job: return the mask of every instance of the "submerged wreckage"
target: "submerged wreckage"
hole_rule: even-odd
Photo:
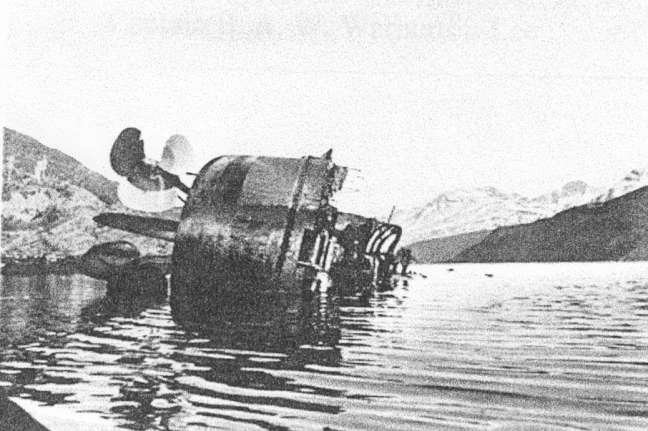
[[[94,220],[99,224],[174,242],[170,263],[161,264],[141,259],[135,246],[124,242],[103,244],[93,247],[83,258],[84,273],[95,277],[120,282],[155,276],[156,272],[171,273],[171,302],[174,307],[195,307],[208,298],[231,292],[246,292],[250,294],[263,290],[282,292],[316,289],[323,282],[332,281],[331,285],[347,295],[362,292],[370,287],[388,284],[392,273],[406,273],[409,258],[407,253],[394,254],[402,232],[399,226],[354,214],[340,213],[331,202],[332,196],[343,187],[348,169],[332,162],[331,151],[319,157],[307,156],[300,158],[237,156],[222,156],[209,161],[196,175],[192,186],[188,187],[162,164],[145,159],[140,130],[129,128],[121,132],[111,150],[111,165],[115,171],[141,190],[166,190],[175,188],[187,195],[179,220],[114,213],[99,214]]]

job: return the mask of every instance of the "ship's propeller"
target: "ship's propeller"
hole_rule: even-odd
[[[176,174],[169,170],[175,171],[189,159],[184,159],[190,152],[191,148],[186,138],[179,135],[174,135],[168,140],[163,153],[162,161],[158,162],[146,158],[144,151],[144,142],[141,138],[141,131],[135,128],[126,128],[119,135],[111,148],[110,157],[111,166],[118,175],[126,177],[128,181],[139,189],[145,191],[157,191],[166,190],[175,187],[185,193],[189,193],[189,189]]]

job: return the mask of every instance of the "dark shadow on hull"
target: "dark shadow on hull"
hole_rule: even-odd
[[[117,299],[124,298],[143,298],[166,299],[168,291],[168,282],[164,273],[159,267],[154,264],[142,264],[133,271],[117,275],[108,279],[106,297]]]
[[[287,354],[283,365],[289,368],[300,368],[299,364],[314,363],[336,367],[340,360],[340,351],[337,345],[340,338],[339,317],[337,299],[323,294],[306,292],[300,295],[294,295],[266,291],[251,295],[228,294],[211,300],[209,305],[200,309],[188,310],[184,307],[171,307],[172,315],[175,322],[189,332],[198,337],[209,339],[217,348],[269,352],[274,352]]]
[[[95,323],[99,323],[117,316],[134,317],[146,309],[161,305],[167,300],[168,280],[158,267],[144,265],[132,273],[120,274],[107,280],[106,293],[104,297],[90,304],[82,309],[81,316],[84,320]]]

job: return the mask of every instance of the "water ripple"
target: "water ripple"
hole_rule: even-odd
[[[367,299],[326,297],[290,298],[287,303],[262,310],[233,310],[209,330],[195,330],[177,323],[167,301],[143,300],[107,301],[103,284],[81,276],[3,277],[0,294],[0,391],[46,418],[54,411],[70,411],[69,420],[128,429],[386,429],[648,429],[648,271],[639,263],[605,264],[515,265],[455,265],[452,273],[442,265],[416,268],[429,277],[413,279],[391,291]]]

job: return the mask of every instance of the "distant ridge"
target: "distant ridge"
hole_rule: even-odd
[[[58,150],[46,146],[26,135],[19,133],[12,129],[4,128],[3,153],[3,199],[6,200],[10,185],[19,181],[24,177],[34,175],[38,160],[47,159],[47,164],[44,173],[50,180],[63,181],[86,190],[96,196],[105,203],[110,205],[120,203],[117,194],[117,182],[109,180],[103,176],[87,168],[74,158]],[[8,178],[7,163],[13,157],[13,178]]]
[[[451,261],[458,262],[528,262],[573,261],[634,260],[648,260],[648,186],[636,190],[603,203],[578,206],[561,212],[550,218],[542,219],[532,223],[497,228],[482,241],[459,254]]]

